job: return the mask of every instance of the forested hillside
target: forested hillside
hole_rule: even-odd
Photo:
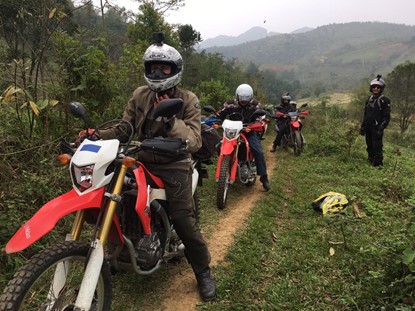
[[[219,285],[217,301],[199,306],[204,310],[396,310],[410,310],[415,301],[413,288],[415,265],[414,229],[411,225],[415,198],[413,187],[415,138],[412,129],[415,113],[415,27],[378,23],[357,23],[324,26],[306,33],[275,36],[244,45],[199,52],[194,49],[201,40],[200,33],[190,25],[170,25],[164,18],[168,11],[178,9],[181,0],[140,0],[137,15],[101,0],[102,7],[94,7],[93,1],[49,0],[2,0],[0,6],[0,289],[4,288],[16,270],[41,249],[64,239],[72,226],[72,216],[63,218],[51,232],[26,249],[13,255],[6,255],[4,247],[10,238],[41,206],[72,188],[69,170],[57,163],[61,141],[74,142],[80,131],[122,116],[124,108],[136,87],[144,84],[142,59],[154,32],[165,32],[165,43],[177,48],[183,57],[184,71],[181,85],[197,94],[201,105],[213,105],[218,111],[227,99],[234,98],[237,86],[245,82],[253,86],[255,99],[271,112],[283,92],[289,92],[294,100],[310,101],[310,113],[304,121],[307,146],[300,158],[286,151],[275,154],[277,166],[273,171],[271,191],[267,192],[250,219],[243,223],[245,232],[239,235],[225,262],[219,262],[214,272]],[[366,162],[364,140],[358,136],[363,104],[368,95],[368,81],[378,73],[383,74],[387,84],[385,93],[391,98],[393,117],[385,135],[385,166],[383,170],[372,169]],[[173,288],[165,288],[171,275],[166,268],[153,278],[144,274],[142,279],[128,273],[115,275],[113,310],[142,310],[146,303],[152,311],[160,307],[160,296]],[[332,190],[344,192],[350,200],[360,204],[364,217],[345,216],[340,223],[328,223],[311,209],[310,203],[318,194]],[[216,192],[215,165],[209,167],[210,177],[201,190],[201,226],[205,233],[216,234],[213,225],[224,213],[213,205],[212,194]],[[88,113],[88,125],[70,114],[68,104],[73,101],[82,102]],[[245,205],[246,185],[238,184],[232,191],[232,201]],[[346,90],[348,101],[340,104],[329,96],[332,89]],[[273,120],[262,144],[267,153],[275,134]],[[64,303],[74,292],[70,292],[57,302]],[[31,235],[31,226],[25,226],[24,234]],[[109,196],[112,202],[120,201],[118,196]]]
[[[378,73],[386,74],[399,64],[408,60],[415,61],[415,27],[395,24],[371,22],[361,23],[356,22],[351,23],[326,25],[305,33],[278,35],[240,45],[228,47],[216,47],[207,49],[206,52],[218,52],[227,59],[237,59],[248,62],[253,62],[261,68],[271,70],[283,78],[291,80],[298,80],[304,85],[320,83],[331,89],[339,88],[344,89],[351,89],[360,83],[361,78],[374,75]]]

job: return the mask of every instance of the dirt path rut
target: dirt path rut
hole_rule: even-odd
[[[261,183],[257,182],[254,186],[256,191],[253,191],[243,198],[243,204],[236,203],[232,205],[227,206],[227,214],[217,223],[213,229],[214,234],[207,241],[212,258],[211,265],[213,267],[220,264],[224,259],[229,246],[233,243],[235,234],[244,224],[250,212],[260,198],[266,194],[263,189]],[[169,288],[173,289],[167,292],[164,298],[160,303],[160,310],[165,311],[178,311],[176,310],[189,311],[196,310],[196,305],[200,300],[194,275],[192,270],[189,266],[169,281]],[[264,151],[266,158],[268,175],[271,179],[276,164],[276,155],[270,152],[266,144],[263,144]]]

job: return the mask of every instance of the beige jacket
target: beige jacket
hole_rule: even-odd
[[[186,158],[190,159],[190,154],[199,150],[202,144],[201,133],[201,111],[198,98],[195,94],[189,91],[178,88],[177,87],[174,98],[182,98],[184,102],[182,109],[170,123],[171,127],[168,131],[164,131],[164,122],[154,122],[151,131],[157,136],[176,138],[180,138],[188,141],[189,154]],[[126,107],[123,114],[123,120],[130,122],[133,126],[139,142],[145,139],[144,126],[144,122],[156,99],[156,94],[146,86],[140,86],[135,90]],[[111,139],[116,138],[123,142],[127,141],[128,137],[125,133],[125,127],[117,126],[103,130],[99,130],[99,135],[104,139]],[[175,162],[178,160],[148,152],[141,151],[138,155],[138,159],[146,163],[170,163]],[[189,162],[181,158],[180,162]]]

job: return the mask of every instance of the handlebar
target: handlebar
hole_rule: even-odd
[[[140,151],[145,151],[152,152],[157,154],[166,155],[183,155],[188,153],[188,140],[184,141],[180,139],[158,137],[151,139],[146,139],[142,141],[130,141],[127,143],[120,143],[120,148],[118,156],[122,157],[134,154]],[[70,143],[64,140],[61,140],[60,145],[61,152],[73,155],[78,147],[75,143]]]

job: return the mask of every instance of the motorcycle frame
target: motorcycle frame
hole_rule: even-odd
[[[239,146],[243,143],[246,149],[245,160],[246,161],[253,158],[252,153],[250,149],[249,143],[244,133],[239,133],[238,136],[231,140],[224,137],[223,136],[220,152],[216,169],[215,176],[216,181],[219,181],[220,171],[223,159],[226,156],[231,156],[231,169],[229,178],[231,184],[235,182],[237,174],[237,170],[239,163],[238,155],[239,151]]]
[[[161,179],[157,177],[147,170],[143,164],[130,157],[125,157],[121,162],[120,166],[111,183],[81,195],[73,188],[68,192],[53,199],[40,208],[12,237],[8,242],[5,248],[7,254],[22,251],[37,241],[52,230],[60,219],[72,213],[76,213],[71,232],[67,236],[66,240],[79,240],[86,217],[86,213],[98,214],[98,219],[95,225],[96,230],[94,239],[91,243],[91,250],[79,292],[75,304],[77,310],[89,310],[91,305],[105,255],[104,248],[109,239],[116,244],[125,244],[125,240],[121,229],[120,222],[115,212],[120,201],[123,187],[128,168],[137,165],[133,172],[136,179],[138,192],[135,204],[135,210],[142,224],[144,234],[151,234],[151,210],[150,205],[156,200],[166,200],[164,185]],[[57,266],[53,282],[54,286],[54,292],[59,292],[64,286],[66,277],[65,266],[68,262]],[[192,179],[192,188],[194,194],[198,179],[198,172],[194,168]],[[146,180],[146,174],[151,177],[157,188],[150,188]],[[150,272],[143,273],[148,275]]]

